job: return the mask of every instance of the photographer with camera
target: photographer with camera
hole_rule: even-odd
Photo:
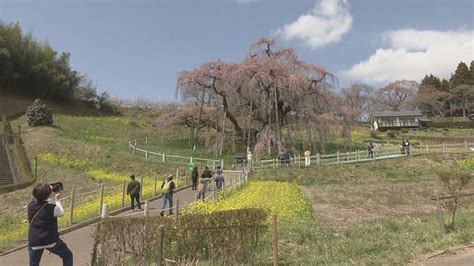
[[[62,182],[51,184],[39,184],[34,188],[32,193],[34,198],[28,205],[28,220],[29,224],[28,237],[28,245],[30,266],[34,266],[39,265],[44,249],[46,249],[52,253],[58,255],[62,259],[65,266],[73,265],[73,256],[71,251],[63,241],[59,237],[57,216],[58,217],[64,216],[64,209],[61,204],[60,199],[60,193],[63,189]],[[50,195],[54,192],[54,199],[49,199]]]

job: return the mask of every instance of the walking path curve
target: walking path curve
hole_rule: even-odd
[[[90,265],[93,244],[92,234],[97,223],[92,224],[64,234],[61,237],[71,250],[74,257],[74,265]],[[17,265],[28,265],[29,261],[28,252],[27,248],[24,248],[0,257],[0,265],[4,266]],[[190,203],[195,200],[196,191],[191,190],[191,186],[188,186],[184,189],[174,194],[174,201],[179,200],[181,206]],[[55,255],[45,251],[42,258],[40,265],[47,265],[49,266],[62,265],[61,259]],[[161,209],[161,199],[159,199],[154,201],[150,202],[150,216],[154,216],[159,215],[159,211],[155,211]],[[239,174],[236,171],[224,173],[227,183],[231,180],[236,180]],[[133,211],[129,210],[119,214],[118,216],[122,216],[131,215]]]

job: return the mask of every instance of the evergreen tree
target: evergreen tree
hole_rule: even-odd
[[[450,82],[450,89],[453,89],[458,86],[461,85],[471,84],[471,73],[468,67],[464,62],[460,62],[458,65],[456,70],[453,76],[451,77]]]
[[[439,89],[441,89],[442,85],[442,84],[439,78],[431,74],[428,76],[427,74],[421,82],[420,89],[420,90],[424,87],[431,87]]]
[[[471,60],[470,66],[471,82],[471,84],[474,84],[474,59],[472,62]]]

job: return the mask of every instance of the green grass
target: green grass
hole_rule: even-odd
[[[23,142],[32,166],[34,169],[34,157],[38,154],[38,182],[44,182],[48,183],[62,181],[66,187],[63,196],[68,196],[73,188],[79,194],[97,189],[102,181],[108,187],[120,185],[130,174],[134,174],[139,178],[143,176],[149,178],[157,174],[160,181],[166,174],[174,174],[179,167],[180,177],[188,164],[184,162],[178,163],[162,162],[160,158],[151,158],[147,159],[142,156],[135,156],[127,149],[128,141],[136,138],[144,140],[146,135],[152,140],[161,139],[161,133],[153,126],[151,117],[138,117],[132,118],[121,116],[90,115],[81,113],[72,115],[56,112],[54,116],[54,125],[50,127],[43,127],[31,128],[27,124],[24,116],[13,121],[11,126],[15,129],[21,124]],[[6,237],[0,244],[0,251],[10,248],[18,244],[25,236],[22,225],[26,215],[26,210],[22,208],[31,200],[31,187],[2,195],[2,207],[0,211],[0,232]],[[177,148],[173,139],[166,139],[155,148],[161,148],[175,155],[189,155],[192,151],[184,145]],[[201,156],[211,156],[212,152],[200,147],[196,152]],[[11,232],[13,237],[5,236]],[[201,168],[205,165],[197,164]]]
[[[467,198],[463,199],[457,218],[458,228],[442,240],[440,236],[435,204],[430,200],[433,190],[444,190],[438,176],[440,170],[453,169],[451,156],[416,157],[354,165],[325,166],[306,169],[293,168],[261,171],[255,172],[252,177],[261,180],[275,180],[287,182],[297,182],[312,202],[316,218],[315,222],[300,225],[283,220],[279,221],[279,247],[281,263],[291,265],[345,265],[349,264],[378,265],[398,265],[407,263],[416,257],[435,250],[444,249],[457,245],[474,241],[474,204]],[[267,249],[260,255],[267,258],[271,252],[271,239],[269,235],[264,239]],[[474,189],[472,182],[465,190]]]
[[[292,265],[346,265],[350,264],[367,265],[398,265],[405,264],[419,255],[435,250],[444,249],[459,244],[470,243],[474,238],[474,222],[472,218],[474,211],[462,211],[458,218],[459,226],[457,231],[448,235],[446,239],[442,240],[439,233],[439,226],[434,216],[404,217],[385,220],[374,220],[358,223],[346,228],[335,228],[319,221],[309,224],[301,225],[283,221],[279,221],[279,256],[281,264]],[[271,239],[268,235],[264,240],[267,248],[262,255],[271,254]]]

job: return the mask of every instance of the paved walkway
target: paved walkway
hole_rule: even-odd
[[[60,236],[72,251],[74,258],[74,265],[90,265],[91,255],[92,254],[93,242],[92,234],[96,225],[96,223],[65,234]],[[21,265],[28,265],[29,260],[27,247],[4,256],[0,257],[0,266]],[[192,191],[190,187],[186,189],[178,192],[174,196],[174,200],[179,199],[181,206],[194,201],[197,191]],[[44,251],[40,266],[41,265],[56,266],[62,265],[62,260],[54,254],[49,254],[49,251]],[[161,207],[161,199],[150,202],[150,210],[159,210]],[[238,177],[238,173],[225,173],[226,180],[227,182]],[[116,216],[123,216],[133,213],[129,210]],[[159,211],[151,211],[149,215],[159,215]]]

